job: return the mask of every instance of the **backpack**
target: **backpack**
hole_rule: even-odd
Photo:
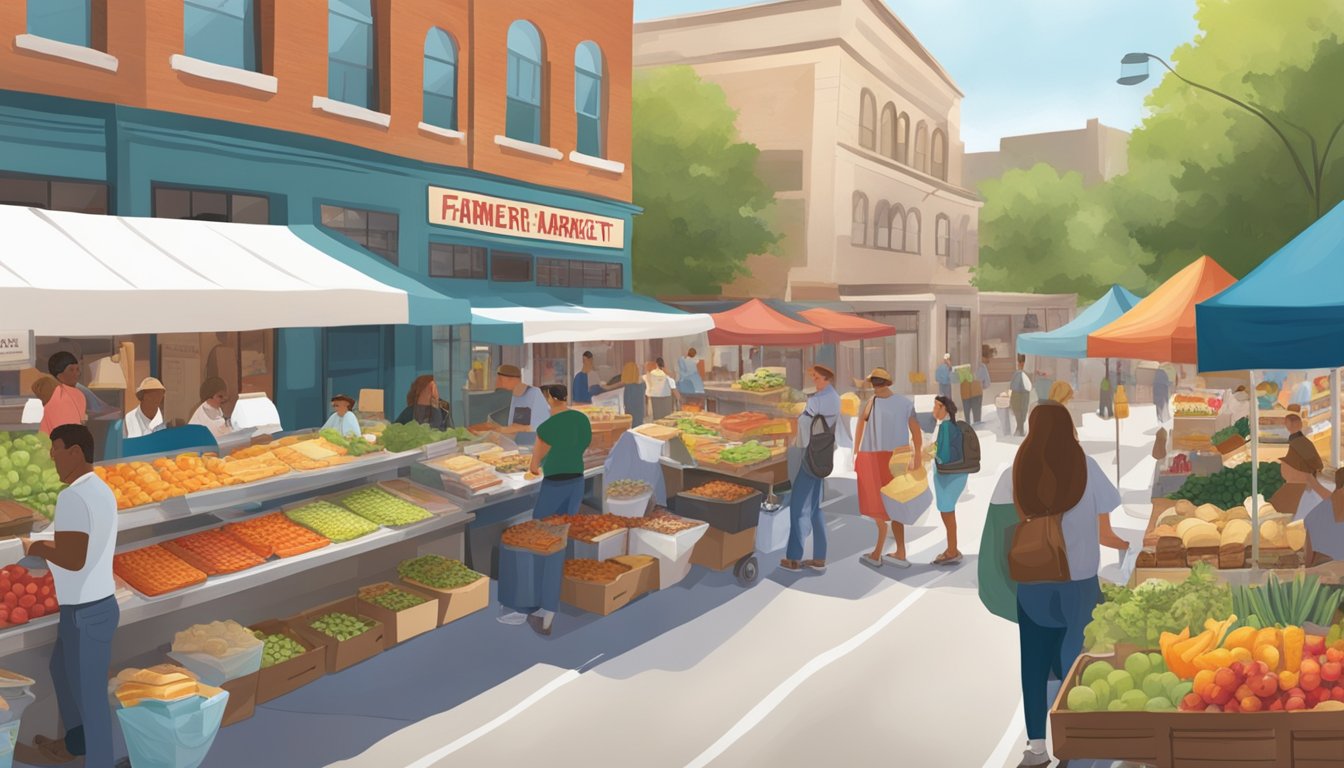
[[[977,434],[972,426],[963,421],[958,421],[954,423],[960,433],[962,446],[962,457],[960,461],[937,465],[937,472],[944,474],[973,474],[980,471],[981,450]]]
[[[809,425],[809,439],[804,456],[805,468],[817,478],[824,478],[829,477],[833,470],[834,462],[834,453],[836,445],[834,425],[827,422],[825,418],[819,415],[814,415]],[[818,432],[816,427],[820,421],[822,430]]]
[[[1043,582],[1066,582],[1071,580],[1062,525],[1063,514],[1047,513],[1033,518],[1022,518],[1015,528],[1007,555],[1009,571],[1013,580],[1020,583]]]

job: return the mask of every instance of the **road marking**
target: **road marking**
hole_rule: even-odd
[[[788,696],[816,673],[857,649],[891,623],[920,598],[934,585],[955,571],[950,571],[936,577],[923,586],[917,587],[908,595],[875,622],[846,641],[816,656],[778,686],[755,706],[720,738],[688,764],[686,768],[703,768],[718,758],[729,748],[760,723],[784,701]]]
[[[995,750],[984,764],[984,768],[1001,768],[1008,763],[1009,756],[1017,746],[1023,744],[1025,734],[1021,724],[1024,718],[1024,707],[1023,702],[1019,700],[1016,711],[1007,730]]]

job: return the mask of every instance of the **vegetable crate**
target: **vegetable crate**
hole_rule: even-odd
[[[1093,656],[1084,654],[1075,662],[1050,711],[1050,722],[1055,756],[1062,760],[1125,760],[1165,768],[1336,768],[1344,763],[1344,718],[1336,711],[1230,713],[1216,712],[1073,712],[1066,709],[1068,691],[1080,684],[1083,669],[1093,661],[1106,660],[1119,667],[1124,660],[1118,656]]]

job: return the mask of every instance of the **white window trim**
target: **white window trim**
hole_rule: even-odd
[[[620,162],[592,156],[574,151],[569,153],[568,158],[570,162],[615,174],[623,174],[625,170],[625,164]]]
[[[464,132],[427,123],[422,121],[417,125],[420,131],[438,136],[444,138],[457,141],[464,141],[466,136]]]
[[[554,160],[561,160],[565,157],[561,151],[551,147],[515,139],[502,135],[495,135],[494,140],[495,144],[510,149]]]
[[[312,108],[334,115],[368,123],[385,128],[389,127],[391,119],[390,115],[343,102],[320,96],[313,96]]]
[[[263,92],[274,94],[278,92],[278,81],[276,77],[266,74],[206,61],[181,54],[173,54],[170,58],[170,66],[173,70],[197,77],[214,81],[228,83]]]
[[[105,52],[90,48],[71,44],[31,34],[21,34],[15,37],[15,48],[56,58],[111,72],[117,72],[120,64],[117,58]]]

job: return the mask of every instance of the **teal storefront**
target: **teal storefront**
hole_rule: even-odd
[[[54,179],[100,183],[106,186],[106,213],[121,216],[165,216],[291,225],[301,234],[309,225],[383,257],[399,276],[446,295],[507,306],[509,297],[542,295],[549,301],[580,303],[595,297],[617,302],[630,297],[630,234],[635,208],[628,204],[481,174],[460,168],[423,163],[313,137],[168,113],[0,90],[0,190],[5,179]],[[271,350],[275,400],[286,428],[314,427],[325,418],[332,393],[383,389],[390,418],[400,410],[412,379],[433,372],[443,396],[461,413],[472,360],[470,326],[360,326],[358,306],[351,306],[351,327],[276,329]],[[452,190],[475,196],[573,212],[619,223],[619,240],[604,247],[501,234],[499,228],[431,224],[429,190]],[[205,213],[194,210],[199,200],[227,202]],[[313,237],[311,242],[321,248],[327,237]]]

